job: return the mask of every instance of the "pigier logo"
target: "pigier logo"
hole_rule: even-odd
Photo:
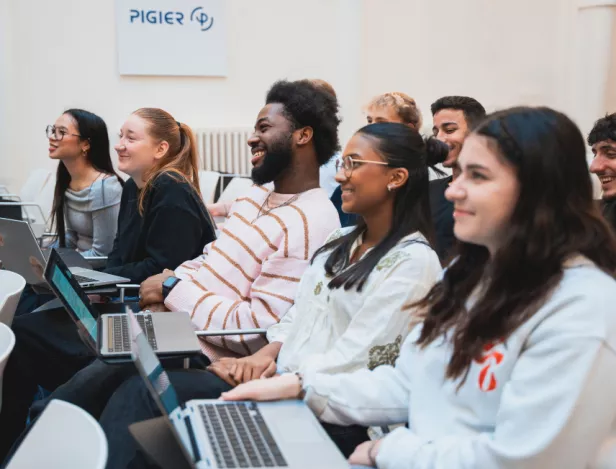
[[[214,18],[208,15],[205,11],[203,7],[196,7],[189,15],[185,15],[184,12],[178,11],[146,10],[141,10],[133,9],[129,10],[131,24],[171,25],[174,26],[183,26],[191,24],[198,24],[201,31],[208,31],[214,26]]]
[[[500,365],[504,358],[504,354],[494,349],[501,343],[490,343],[484,346],[482,357],[476,361],[478,364],[483,365],[479,373],[478,384],[480,389],[485,392],[489,392],[495,390],[498,384],[495,375],[495,369]]]

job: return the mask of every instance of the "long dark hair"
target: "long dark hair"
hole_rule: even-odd
[[[453,353],[446,370],[446,376],[451,379],[462,377],[464,382],[473,360],[480,358],[483,347],[496,341],[502,341],[533,315],[562,279],[564,260],[580,253],[612,276],[616,271],[616,240],[593,200],[591,181],[587,166],[584,140],[578,128],[566,115],[547,108],[518,107],[492,114],[473,132],[486,137],[496,146],[501,157],[516,168],[520,191],[502,246],[491,259],[485,247],[462,242],[458,243],[456,260],[450,265],[441,281],[435,285],[423,300],[413,306],[418,308],[424,322],[417,343],[423,347],[446,335],[453,345]],[[482,295],[470,309],[466,311],[465,302],[481,281]]]
[[[119,182],[123,187],[124,181],[114,170],[111,160],[109,148],[109,140],[107,127],[103,119],[93,113],[80,109],[68,109],[63,113],[71,116],[76,123],[80,140],[88,140],[90,144],[86,157],[88,162],[98,171],[105,174],[116,176]],[[63,162],[60,161],[57,169],[51,218],[51,224],[55,229],[60,248],[66,246],[65,233],[66,235],[64,212],[66,193],[71,181],[71,176]]]
[[[366,280],[381,258],[389,251],[404,237],[418,231],[433,245],[434,229],[430,211],[428,167],[443,161],[448,153],[447,145],[431,137],[426,140],[415,130],[406,125],[397,123],[377,123],[362,127],[355,133],[370,137],[375,143],[375,149],[391,167],[408,169],[408,181],[396,191],[394,198],[392,226],[385,237],[359,261],[348,268],[352,246],[355,241],[366,229],[365,221],[360,217],[358,224],[351,232],[326,244],[316,251],[313,260],[319,253],[332,250],[325,264],[326,273],[331,276],[336,276],[329,282],[329,288],[338,288],[342,286],[347,290],[357,284],[357,290],[361,291]]]
[[[169,147],[166,153],[145,175],[145,183],[139,197],[139,211],[143,216],[146,197],[157,178],[164,173],[178,180],[187,182],[200,198],[198,155],[196,141],[192,130],[188,125],[178,122],[166,111],[156,108],[141,108],[132,113],[147,121],[147,133],[156,140],[168,142]]]

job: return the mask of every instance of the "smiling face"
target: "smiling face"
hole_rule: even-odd
[[[57,140],[54,135],[49,140],[49,156],[51,159],[64,160],[73,160],[84,155],[84,151],[89,150],[89,141],[80,139],[77,135],[80,135],[77,123],[71,115],[67,114],[63,114],[55,121],[54,125],[56,129],[57,136],[63,135],[61,140]]]
[[[454,109],[442,109],[434,114],[433,119],[433,135],[439,140],[445,143],[449,146],[449,153],[446,159],[442,164],[445,167],[454,167],[458,159],[464,142],[469,132],[468,125],[462,110]]]
[[[519,184],[515,168],[503,159],[486,137],[473,134],[467,138],[459,157],[458,164],[461,172],[448,188],[445,193],[447,199],[454,203],[454,234],[460,241],[485,246],[493,254],[499,249],[508,229],[519,195]]]
[[[616,141],[610,139],[598,142],[592,146],[592,151],[595,156],[590,166],[590,171],[598,176],[601,182],[603,193],[603,199],[606,200],[616,199]]]
[[[253,157],[251,161],[253,167],[251,176],[254,182],[261,185],[275,180],[291,165],[293,154],[293,131],[292,124],[284,113],[284,106],[279,103],[269,103],[258,114],[253,133],[248,141]]]
[[[119,170],[131,176],[140,188],[143,181],[144,175],[153,168],[157,161],[162,158],[168,149],[168,143],[157,141],[148,134],[148,122],[135,114],[131,114],[122,127],[120,131],[120,140],[115,146],[119,159],[118,166]]]
[[[382,209],[387,200],[393,200],[393,193],[387,190],[388,184],[396,189],[405,184],[409,173],[403,168],[391,168],[382,164],[386,162],[378,152],[378,141],[374,138],[357,133],[350,139],[343,152],[343,158],[350,158],[356,161],[352,163],[353,169],[349,178],[341,166],[336,174],[336,181],[340,184],[342,192],[342,210],[346,213],[353,213],[365,217],[376,210]]]

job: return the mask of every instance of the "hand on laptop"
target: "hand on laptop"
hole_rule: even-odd
[[[275,359],[267,355],[257,353],[250,356],[236,359],[230,368],[229,375],[238,383],[245,383],[255,379],[268,378],[275,375],[277,369]]]
[[[166,268],[163,273],[152,276],[142,282],[139,291],[139,295],[140,299],[139,304],[142,309],[146,309],[146,307],[150,305],[164,302],[162,284],[167,278],[173,276],[174,272]]]
[[[153,304],[147,305],[147,309],[151,312],[169,312],[169,309],[163,304],[165,303],[155,303],[157,304]]]
[[[232,401],[250,400],[257,401],[271,401],[287,399],[298,399],[302,390],[300,380],[298,376],[294,374],[284,374],[273,378],[253,380],[247,383],[241,384],[232,390],[221,394],[221,400]]]

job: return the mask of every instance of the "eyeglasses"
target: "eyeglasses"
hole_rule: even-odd
[[[349,156],[345,156],[335,162],[335,166],[337,173],[341,168],[344,170],[344,174],[347,179],[351,177],[354,169],[361,164],[376,164],[386,166],[390,166],[389,163],[370,160],[358,160],[354,159]]]
[[[49,124],[46,128],[46,134],[47,138],[52,139],[59,141],[63,140],[64,136],[68,135],[75,136],[81,138],[81,135],[77,134],[72,134],[62,129],[58,129],[54,126]]]

